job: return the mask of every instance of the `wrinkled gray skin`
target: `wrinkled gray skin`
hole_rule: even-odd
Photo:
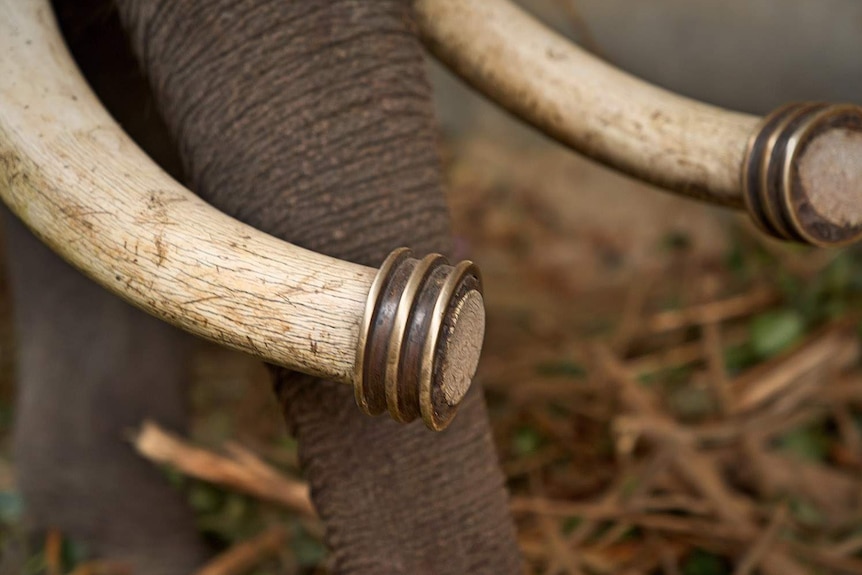
[[[18,356],[16,363],[18,385],[14,453],[18,482],[26,501],[28,521],[36,531],[54,527],[97,552],[134,560],[149,548],[153,558],[142,563],[141,573],[189,573],[210,554],[195,533],[193,518],[181,495],[166,486],[163,475],[133,452],[125,437],[145,418],[152,418],[177,431],[183,431],[187,422],[186,388],[190,342],[187,336],[135,309],[95,285],[42,245],[6,208],[1,210]],[[124,40],[116,18],[112,19],[102,0],[59,3],[57,7],[67,40],[92,86],[127,130],[171,173],[180,173],[179,162],[130,54],[122,49]],[[0,575],[18,574],[24,557],[0,559]]]
[[[273,1],[269,0],[117,0],[117,13],[100,1],[58,1],[66,36],[94,88],[127,130],[160,162],[216,207],[265,231],[311,249],[377,266],[391,249],[406,244],[420,253],[450,249],[430,95],[420,47],[412,31],[409,3],[398,0]],[[123,435],[149,417],[180,431],[185,424],[185,337],[101,291],[41,246],[13,217],[4,218],[19,348],[18,373],[20,388],[15,445],[16,467],[32,525],[39,530],[54,526],[103,557],[122,560],[141,575],[187,575],[210,554],[195,531],[191,514],[157,471],[134,455]],[[351,388],[272,369],[289,428],[299,439],[300,457],[325,526],[335,573],[518,574],[520,560],[480,389],[472,390],[451,428],[435,435],[418,422],[405,427],[385,418],[367,418],[355,407]],[[116,45],[120,22],[135,58]],[[138,61],[147,82],[134,73]]]

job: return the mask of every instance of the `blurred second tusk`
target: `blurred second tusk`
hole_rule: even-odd
[[[615,68],[553,32],[508,0],[413,0],[420,31],[431,52],[474,87],[505,108],[576,151],[640,179],[676,193],[730,207],[747,210],[759,228],[775,237],[822,246],[842,245],[860,240],[862,231],[862,107],[842,105],[809,107],[803,104],[789,106],[800,114],[789,121],[784,108],[765,120],[698,102],[655,87]]]

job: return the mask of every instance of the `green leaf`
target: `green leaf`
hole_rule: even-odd
[[[799,341],[804,332],[805,324],[802,317],[795,310],[784,310],[759,315],[752,321],[750,329],[752,346],[756,354],[762,358],[769,358],[787,349]]]

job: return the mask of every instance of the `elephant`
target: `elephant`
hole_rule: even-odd
[[[856,196],[833,202],[828,177],[835,154],[815,157],[764,147],[767,141],[818,140],[828,146],[860,146],[859,110],[842,107],[789,108],[770,120],[710,107],[647,86],[594,60],[547,32],[502,0],[328,0],[320,2],[229,0],[88,0],[86,4],[55,0],[55,8],[67,40],[94,89],[122,125],[162,166],[214,207],[253,228],[312,251],[367,266],[377,266],[394,247],[407,245],[418,253],[452,253],[429,86],[420,41],[477,89],[565,144],[628,173],[686,195],[749,211],[765,231],[782,238],[829,246],[859,239],[860,218],[848,222],[841,212]],[[19,382],[15,459],[30,518],[36,528],[54,527],[89,544],[98,555],[122,561],[137,573],[170,575],[194,571],[211,553],[194,530],[192,515],[159,474],[133,454],[122,435],[148,417],[181,431],[187,418],[183,395],[188,341],[180,334],[97,287],[44,246],[8,212],[4,224],[19,347]],[[520,573],[521,560],[479,384],[468,391],[451,426],[441,433],[359,413],[350,390],[335,382],[273,366],[272,381],[307,475],[336,573]],[[772,173],[770,162],[786,163],[814,174],[800,190],[798,182],[759,180]],[[787,117],[813,130],[800,135],[782,123]],[[819,200],[833,212],[805,212],[813,200]],[[851,134],[837,145],[830,130]],[[129,297],[146,308],[146,292]],[[156,241],[155,266],[166,258]],[[536,66],[526,76],[517,61]],[[101,282],[124,282],[120,273]],[[851,185],[862,176],[850,170]]]
[[[162,165],[213,206],[247,224],[311,250],[363,264],[377,265],[392,248],[405,244],[420,253],[451,251],[429,84],[408,1],[269,2],[264,0],[130,0],[77,2],[58,0],[54,7],[68,43],[94,89],[122,125]],[[148,417],[178,431],[187,423],[185,393],[188,343],[183,335],[101,289],[42,245],[16,218],[6,213],[3,220],[18,343],[18,376],[21,392],[16,409],[15,462],[31,525],[39,530],[52,527],[86,544],[97,556],[123,562],[135,573],[150,575],[188,574],[201,565],[211,553],[196,531],[191,513],[159,472],[134,454],[124,435]],[[480,387],[472,388],[450,429],[436,434],[418,422],[408,425],[360,414],[349,388],[273,367],[272,381],[310,483],[315,506],[324,523],[335,573],[517,573],[521,563]]]

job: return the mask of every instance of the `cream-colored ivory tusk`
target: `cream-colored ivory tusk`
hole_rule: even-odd
[[[746,208],[760,228],[775,237],[822,246],[836,246],[862,240],[862,113],[862,107],[847,105],[818,105],[798,104],[782,108],[765,120],[703,104],[652,86],[603,62],[552,31],[507,0],[413,0],[422,36],[432,52],[478,90],[559,141],[590,157],[629,174],[675,192],[732,207]]]
[[[54,251],[103,286],[150,313],[192,333],[283,366],[364,389],[383,385],[383,381],[357,374],[357,357],[366,357],[365,344],[388,345],[389,332],[368,334],[366,315],[376,313],[377,296],[365,310],[372,283],[393,292],[395,283],[385,276],[375,281],[376,270],[308,251],[266,235],[217,211],[169,177],[130,140],[99,103],[76,68],[57,29],[47,0],[0,0],[0,197]],[[425,321],[443,315],[448,332],[427,334],[411,315],[408,331],[421,342],[430,335],[441,340],[431,351],[409,365],[416,371],[400,375],[418,380],[422,369],[435,371],[433,393],[452,401],[444,406],[446,421],[432,414],[424,418],[433,429],[445,426],[462,396],[461,388],[474,374],[484,326],[483,312],[458,322],[465,294],[460,292],[442,307],[425,286],[419,286]],[[418,417],[422,398],[411,396],[416,406],[401,406],[399,420]],[[459,338],[469,338],[468,354],[446,347]],[[453,267],[439,263],[434,272],[444,279]],[[476,289],[467,294],[472,305],[481,300]]]
[[[434,54],[478,90],[554,138],[588,156],[644,180],[678,192],[730,206],[743,207],[739,173],[749,139],[758,127],[759,117],[735,113],[684,98],[648,84],[605,63],[549,29],[507,0],[414,0],[418,21],[424,40]]]

